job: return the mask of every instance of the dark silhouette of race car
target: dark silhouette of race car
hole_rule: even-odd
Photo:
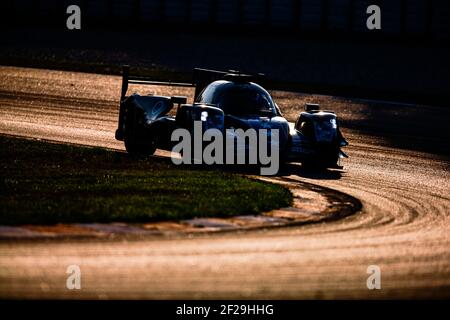
[[[177,142],[172,141],[172,133],[179,128],[193,131],[195,121],[203,121],[202,131],[214,128],[226,133],[228,129],[265,129],[269,137],[274,129],[278,129],[278,143],[277,148],[282,162],[299,162],[306,166],[324,168],[342,168],[339,164],[339,159],[347,156],[340,148],[349,145],[340,132],[336,115],[331,111],[321,111],[318,104],[307,104],[295,123],[290,123],[283,117],[279,108],[265,89],[256,83],[264,81],[263,75],[249,75],[234,71],[227,72],[202,69],[194,69],[192,82],[188,83],[183,82],[159,81],[146,77],[129,76],[129,66],[123,66],[123,73],[118,126],[115,136],[117,140],[124,141],[127,152],[134,155],[145,156],[152,155],[157,148],[171,151]],[[172,97],[151,95],[127,94],[129,84],[163,85],[189,87],[195,88],[193,104],[187,104],[187,97],[177,96]],[[175,116],[167,115],[177,105]],[[247,143],[244,148],[247,153],[252,146]]]

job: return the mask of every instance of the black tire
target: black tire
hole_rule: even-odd
[[[322,157],[324,158],[318,158],[305,161],[302,162],[302,167],[306,169],[317,170],[324,170],[328,168],[331,168],[337,165],[338,160],[338,156],[334,157],[335,156],[329,156],[328,158]]]
[[[153,155],[156,150],[156,144],[154,140],[150,139],[149,140],[144,142],[140,141],[136,141],[127,137],[126,136],[124,141],[126,150],[130,155],[140,157],[146,157],[152,155]]]
[[[135,128],[135,123],[134,108],[130,108],[125,111],[124,127],[124,131],[123,135],[125,147],[126,151],[131,155],[137,157],[147,157],[154,154],[156,150],[156,139],[153,138],[153,135],[144,134]]]

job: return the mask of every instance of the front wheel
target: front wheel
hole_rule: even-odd
[[[328,168],[332,168],[336,167],[339,159],[338,155],[336,156],[320,157],[312,159],[309,159],[302,162],[302,166],[307,169],[319,170],[323,170]]]

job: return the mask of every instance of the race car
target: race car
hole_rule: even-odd
[[[124,141],[127,152],[134,155],[143,156],[150,156],[158,149],[172,151],[175,144],[172,138],[174,131],[181,128],[193,131],[195,121],[203,121],[202,131],[213,128],[227,134],[233,129],[264,129],[268,136],[267,143],[271,143],[271,131],[278,129],[277,149],[283,162],[299,162],[304,166],[320,168],[343,168],[339,164],[339,158],[349,157],[340,149],[349,144],[340,132],[336,114],[331,111],[321,111],[318,104],[307,104],[295,123],[290,123],[283,117],[279,108],[266,89],[256,83],[264,81],[264,75],[260,74],[255,75],[245,74],[232,70],[228,72],[194,68],[192,82],[159,81],[148,77],[139,77],[130,75],[128,66],[123,66],[118,126],[115,136],[117,140]],[[166,96],[131,94],[127,96],[129,84],[162,85],[195,88],[193,104],[187,104],[187,96]],[[176,105],[175,116],[167,115]],[[246,154],[252,146],[247,143],[244,148]]]

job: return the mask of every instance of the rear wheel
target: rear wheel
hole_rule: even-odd
[[[152,155],[156,150],[156,136],[153,134],[143,134],[142,130],[137,130],[135,126],[135,121],[133,116],[129,110],[125,115],[124,138],[124,142],[126,150],[130,155],[140,157],[144,157]]]
[[[144,157],[148,156],[153,155],[156,150],[156,141],[153,140],[155,139],[150,139],[147,141],[137,141],[129,137],[125,137],[125,140],[124,140],[126,151],[133,156]]]
[[[336,166],[337,166],[338,161],[339,157],[337,156],[331,155],[326,156],[313,159],[306,160],[302,162],[302,166],[307,169],[320,170],[324,170],[328,168],[332,168]]]

